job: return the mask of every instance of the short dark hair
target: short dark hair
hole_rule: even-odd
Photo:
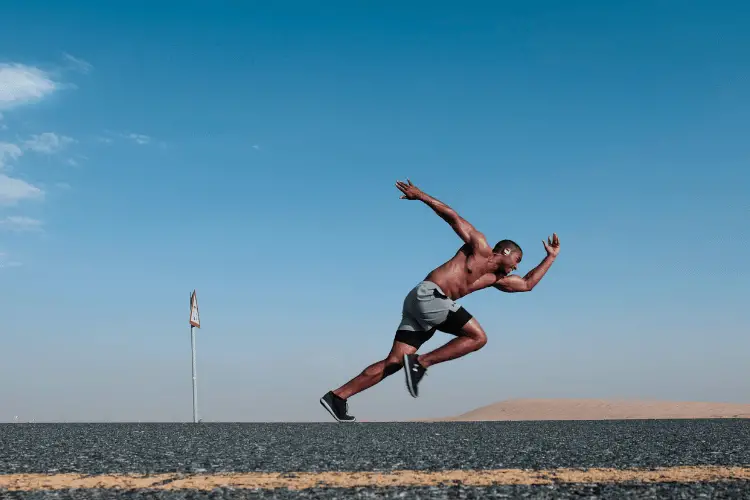
[[[508,253],[513,253],[517,252],[523,255],[523,251],[519,245],[513,241],[508,239],[505,239],[498,242],[493,249],[493,253],[503,253],[507,248],[510,252]]]

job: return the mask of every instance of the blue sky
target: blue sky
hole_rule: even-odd
[[[400,374],[351,400],[350,409],[362,421],[451,415],[507,398],[544,397],[632,398],[750,402],[746,303],[750,294],[747,258],[749,220],[750,8],[740,2],[595,2],[465,3],[329,2],[323,7],[301,2],[78,2],[75,9],[55,2],[30,1],[3,7],[0,34],[0,372],[0,420],[191,420],[188,297],[197,288],[202,322],[198,337],[199,414],[206,420],[331,420],[316,400],[388,352],[407,291],[457,250],[461,240],[428,207],[400,199],[394,181],[406,178],[453,207],[493,240],[512,238],[524,247],[523,274],[545,256],[541,240],[556,231],[563,247],[558,261],[533,293],[512,295],[487,290],[461,300],[489,332],[484,350],[431,370],[417,401],[409,397]],[[451,337],[440,334],[425,347],[434,348]]]

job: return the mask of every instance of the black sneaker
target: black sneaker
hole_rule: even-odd
[[[356,421],[355,417],[347,414],[348,409],[348,405],[347,401],[337,396],[332,391],[328,391],[320,400],[321,405],[328,410],[335,419],[339,422],[352,422]]]
[[[418,385],[419,383],[426,373],[427,369],[422,366],[418,361],[418,356],[415,354],[404,354],[404,362],[406,381],[407,387],[410,393],[414,398],[418,397]]]

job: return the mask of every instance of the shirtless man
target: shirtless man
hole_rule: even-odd
[[[518,268],[523,256],[521,248],[512,240],[502,240],[491,248],[485,236],[448,206],[420,190],[407,179],[406,183],[399,181],[395,185],[403,194],[400,199],[420,200],[429,206],[454,229],[464,244],[451,259],[428,274],[425,279],[409,292],[403,303],[402,320],[397,330],[391,351],[386,358],[367,367],[357,376],[339,388],[324,395],[319,401],[338,422],[354,422],[356,417],[348,415],[348,398],[373,386],[405,366],[406,385],[411,395],[417,398],[419,383],[430,366],[466,355],[483,347],[487,341],[486,334],[476,319],[455,301],[478,290],[490,287],[509,293],[531,291],[546,273],[559,253],[559,239],[555,233],[546,241],[542,240],[547,254],[540,264],[523,277],[510,274]],[[448,343],[426,354],[416,355],[421,345],[432,337],[436,330],[455,335]]]

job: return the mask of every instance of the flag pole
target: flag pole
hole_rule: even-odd
[[[196,356],[195,327],[200,328],[200,319],[198,311],[197,297],[195,289],[192,291],[190,299],[190,325],[191,339],[192,361],[192,378],[193,400],[193,422],[198,424],[198,411],[197,388],[197,377]]]
[[[197,414],[198,409],[197,404],[197,387],[196,358],[195,337],[194,326],[190,325],[191,337],[192,359],[192,378],[193,400],[193,419],[194,423],[198,423]]]

